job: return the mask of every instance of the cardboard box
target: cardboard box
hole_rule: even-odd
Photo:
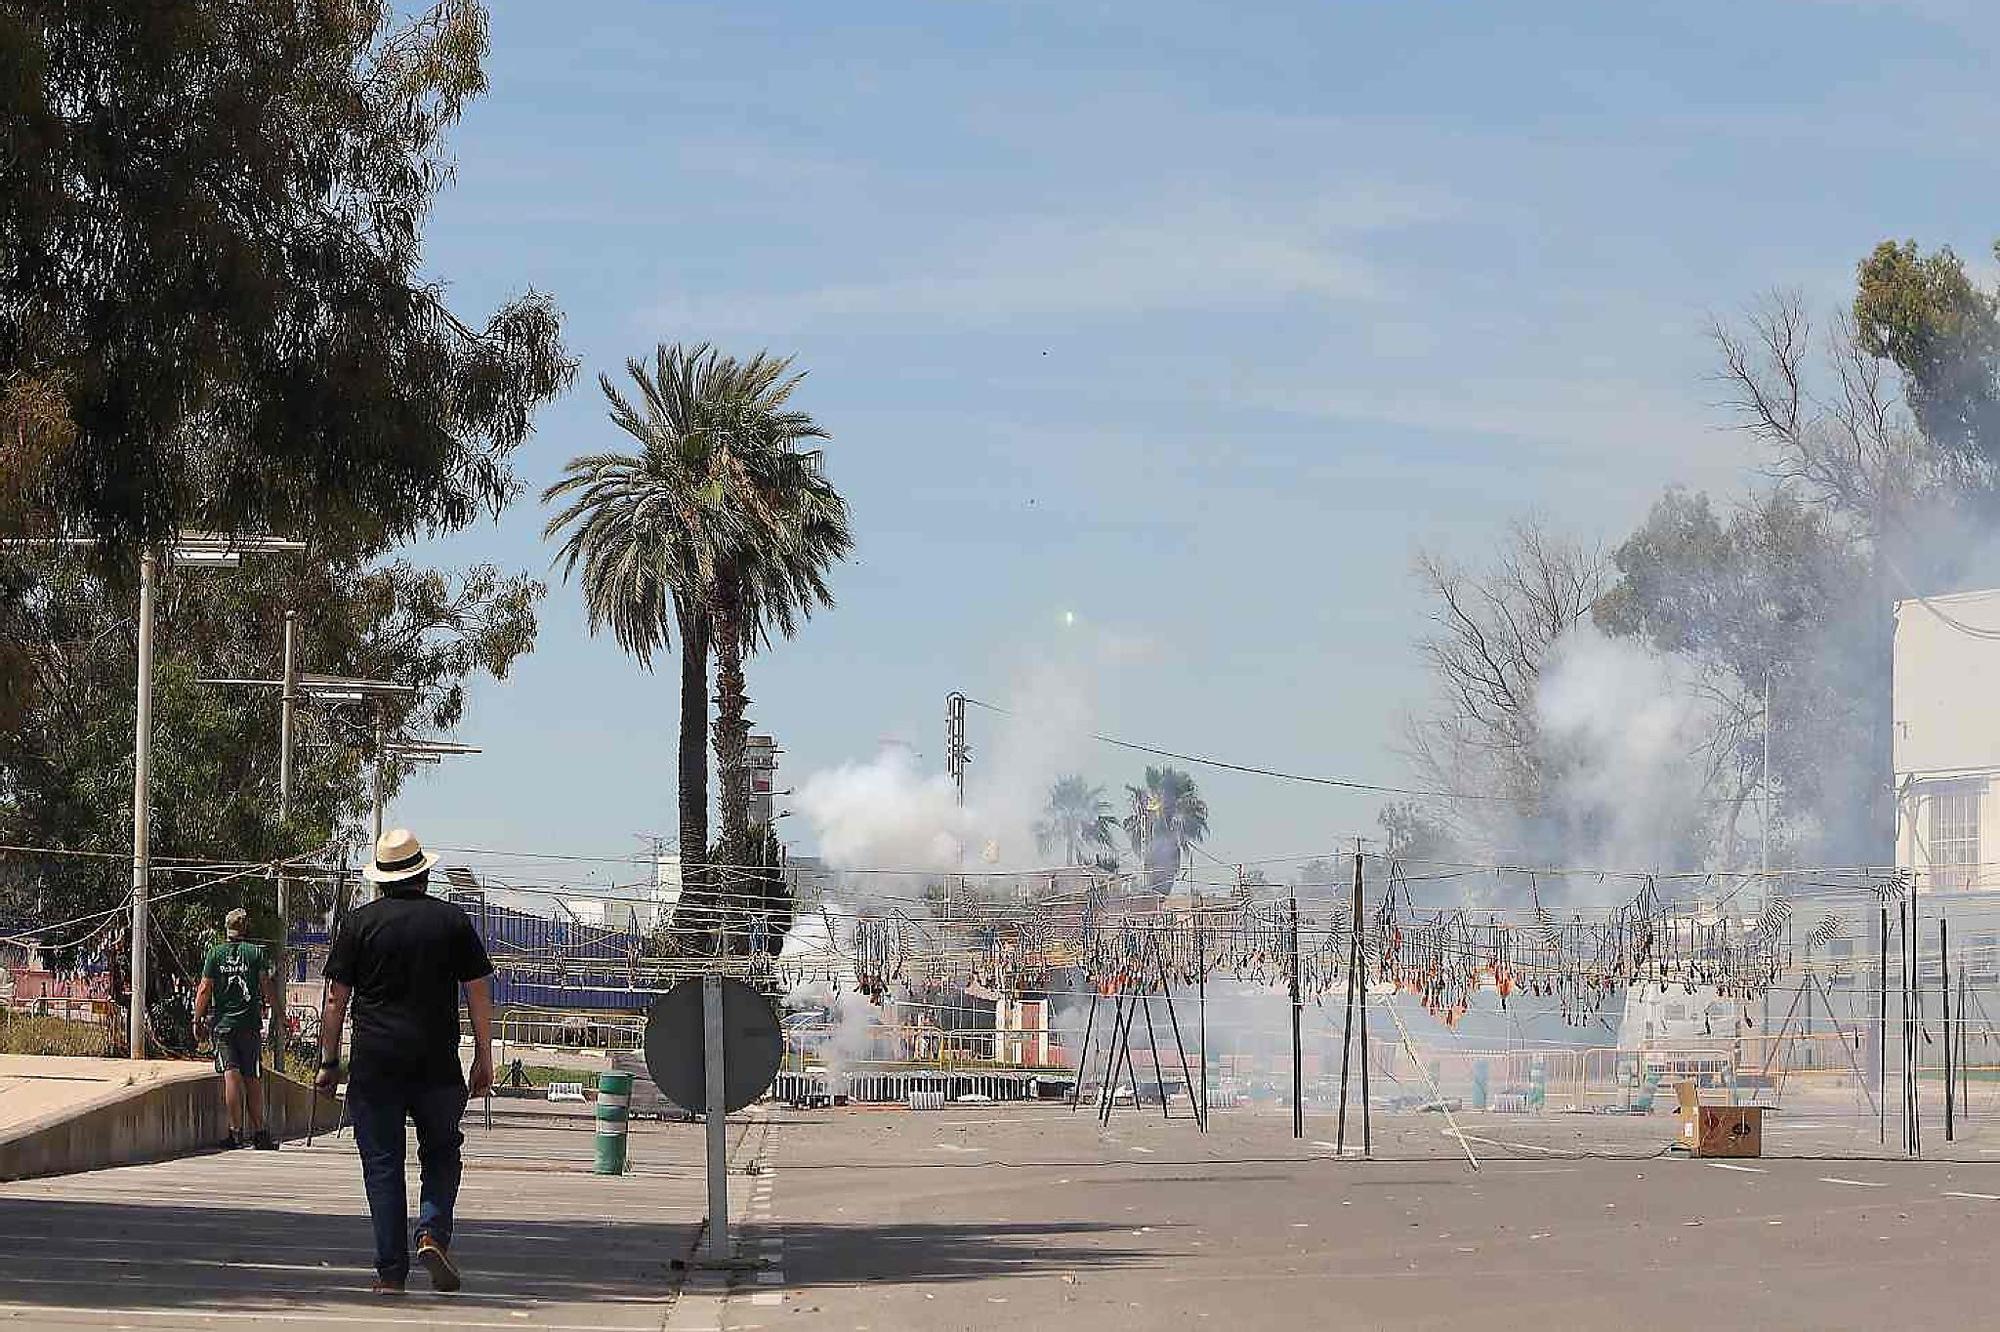
[[[1677,1143],[1696,1157],[1761,1157],[1762,1107],[1699,1105],[1697,1086],[1692,1080],[1676,1084],[1678,1103],[1676,1114]]]

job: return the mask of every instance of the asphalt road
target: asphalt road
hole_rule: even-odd
[[[577,1329],[930,1329],[1422,1328],[1872,1328],[1915,1322],[1988,1325],[1989,1237],[2000,1218],[2000,1152],[1979,1135],[1955,1145],[1960,1160],[1920,1163],[1881,1158],[1871,1123],[1779,1117],[1766,1132],[1771,1158],[1713,1163],[1663,1155],[1668,1118],[1468,1116],[1463,1129],[1484,1167],[1474,1173],[1436,1115],[1376,1116],[1373,1161],[1339,1156],[1322,1117],[1295,1143],[1284,1113],[1219,1112],[1212,1132],[1123,1109],[1108,1126],[1059,1106],[999,1105],[932,1112],[852,1109],[759,1114],[733,1125],[732,1212],[741,1255],[763,1266],[727,1277],[686,1270],[704,1215],[699,1125],[634,1125],[634,1174],[610,1180],[590,1174],[591,1127],[577,1115],[470,1126],[457,1251],[469,1283],[459,1297],[414,1292],[396,1305],[368,1296],[369,1244],[356,1162],[346,1139],[270,1154],[235,1153],[0,1187],[0,1322],[23,1327],[443,1327]]]
[[[1712,1162],[1657,1156],[1669,1123],[1572,1116],[1467,1122],[1484,1167],[1473,1173],[1435,1116],[1378,1117],[1377,1149],[1398,1159],[1363,1163],[1291,1138],[1284,1115],[1217,1114],[1212,1134],[1124,1112],[1104,1131],[1088,1113],[995,1108],[985,1113],[780,1116],[770,1137],[768,1227],[755,1242],[774,1263],[761,1284],[732,1298],[726,1326],[897,1329],[1086,1327],[1091,1329],[1402,1328],[1878,1328],[1914,1322],[1991,1326],[1991,1235],[2000,1218],[2000,1164],[1794,1159]]]

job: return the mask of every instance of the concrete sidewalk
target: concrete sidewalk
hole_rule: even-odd
[[[0,1135],[32,1127],[130,1094],[132,1088],[211,1076],[214,1067],[205,1061],[134,1061],[119,1059],[0,1054]]]
[[[431,1293],[420,1270],[401,1301],[371,1296],[371,1235],[351,1135],[288,1146],[276,1154],[242,1151],[0,1186],[0,1322],[25,1327],[219,1327],[266,1321],[290,1328],[398,1326],[539,1329],[659,1329],[674,1316],[681,1275],[676,1264],[693,1252],[704,1213],[699,1126],[632,1125],[633,1173],[618,1178],[593,1175],[592,1132],[572,1121],[482,1128],[476,1107],[466,1120],[466,1166],[453,1249],[466,1274],[466,1289],[453,1297]],[[417,1170],[411,1141],[410,1186],[414,1212]]]

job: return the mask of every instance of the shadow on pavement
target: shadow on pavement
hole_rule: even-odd
[[[0,1302],[89,1309],[123,1304],[234,1311],[296,1308],[300,1303],[385,1305],[367,1290],[373,1277],[372,1232],[364,1215],[314,1213],[306,1202],[266,1207],[114,1204],[0,1196]],[[669,1264],[690,1254],[699,1227],[694,1222],[506,1221],[462,1220],[452,1249],[465,1274],[466,1288],[450,1302],[462,1307],[518,1308],[524,1302],[659,1303],[680,1284]],[[411,1277],[411,1292],[428,1290],[421,1270]]]
[[[1088,1222],[837,1225],[786,1222],[775,1228],[785,1239],[785,1284],[791,1289],[875,1282],[927,1283],[973,1281],[1002,1277],[1157,1266],[1170,1256],[1148,1244],[1147,1235],[1179,1227]]]

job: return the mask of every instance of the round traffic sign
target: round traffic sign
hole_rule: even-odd
[[[691,978],[681,981],[652,1005],[647,1017],[644,1046],[647,1071],[664,1095],[684,1108],[698,1113],[706,1110],[707,1098],[702,979]],[[731,1113],[751,1103],[770,1087],[781,1062],[783,1046],[779,1025],[769,1000],[739,980],[721,979],[725,1107]]]

